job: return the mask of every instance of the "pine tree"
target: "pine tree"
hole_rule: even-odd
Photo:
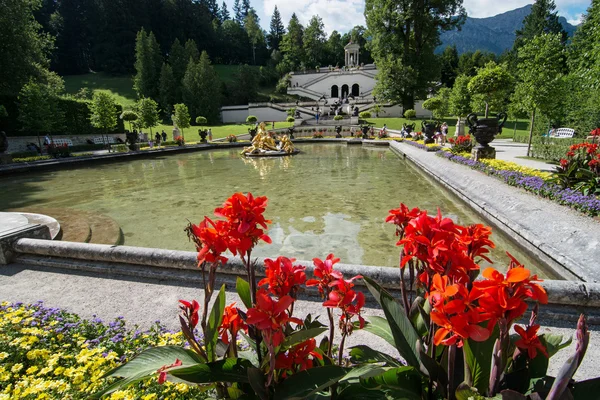
[[[327,64],[333,66],[338,66],[343,65],[344,61],[344,45],[341,34],[335,30],[333,30],[326,44]]]
[[[137,33],[135,55],[136,59],[135,64],[136,74],[134,78],[134,87],[139,97],[143,97],[158,98],[158,80],[160,76],[160,70],[162,63],[162,56],[160,52],[160,48],[153,33],[147,34],[143,28]]]
[[[227,5],[224,0],[223,2],[220,11],[219,16],[220,20],[222,23],[230,19],[230,14],[227,7]]]
[[[168,63],[164,63],[161,70],[159,85],[159,103],[164,115],[167,116],[171,115],[173,105],[177,102],[178,85],[172,68]]]
[[[195,41],[192,39],[188,39],[185,45],[185,49],[186,61],[190,61],[190,57],[194,62],[198,61],[198,60],[200,53],[197,46]]]
[[[179,39],[175,39],[169,53],[168,61],[172,69],[173,75],[177,85],[181,85],[181,81],[185,73],[189,59],[186,54],[186,52]]]
[[[211,64],[207,53],[203,51],[197,63],[190,59],[183,81],[183,99],[185,104],[189,107],[191,117],[194,122],[197,116],[203,116],[207,118],[209,122],[214,123],[218,122],[221,104],[220,89],[221,86],[219,78]]]
[[[243,12],[242,4],[240,4],[240,0],[234,0],[233,10],[234,14],[234,18],[236,22],[237,22],[241,25],[243,24],[245,16]]]
[[[254,101],[256,101],[258,93],[258,84],[255,71],[247,65],[240,65],[234,77],[233,84],[230,89],[231,94],[230,101],[232,104],[239,105],[244,105]]]
[[[562,44],[566,43],[567,38],[567,34],[560,23],[554,0],[536,0],[532,6],[530,14],[525,17],[523,21],[523,27],[516,31],[516,37],[513,48],[516,50],[524,45],[528,41],[535,37],[545,33],[560,34],[562,38]]]
[[[212,19],[218,19],[219,17],[219,8],[216,0],[201,0],[201,4],[204,5],[209,12],[211,16]]]
[[[459,64],[459,57],[457,49],[455,45],[451,46],[447,46],[444,51],[440,57],[441,71],[441,84],[452,89],[457,75]]]
[[[285,34],[285,28],[281,19],[280,13],[276,5],[275,6],[272,17],[270,23],[270,30],[268,36],[268,42],[270,50],[278,50],[284,34]]]
[[[259,24],[259,19],[255,12],[252,9],[247,16],[244,22],[244,27],[249,39],[252,46],[253,64],[256,65],[256,46],[260,41],[264,40],[264,36],[261,28]]]

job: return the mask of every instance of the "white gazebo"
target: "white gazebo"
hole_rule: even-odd
[[[359,44],[355,43],[351,43],[353,42],[351,41],[344,47],[345,51],[345,66],[358,66],[359,64],[359,52],[360,48]]]

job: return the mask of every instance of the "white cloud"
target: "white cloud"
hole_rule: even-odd
[[[325,30],[329,35],[334,29],[343,34],[356,25],[365,25],[364,12],[364,0],[310,0],[301,2],[297,0],[263,0],[263,8],[269,19],[273,9],[277,5],[282,17],[283,22],[286,27],[293,12],[295,12],[302,24],[306,26],[312,16],[319,15],[323,21]]]

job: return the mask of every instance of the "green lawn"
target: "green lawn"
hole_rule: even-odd
[[[382,127],[385,123],[389,129],[401,130],[404,124],[416,124],[415,130],[420,131],[421,129],[421,119],[416,119],[411,121],[405,118],[369,118],[368,121],[374,123],[376,127]],[[515,127],[514,121],[507,121],[503,129],[503,133],[495,138],[512,139]],[[521,120],[516,123],[516,135],[529,135],[528,126],[528,121],[524,120]],[[452,136],[455,134],[457,118],[448,118],[442,120],[448,124],[449,130],[448,135]]]
[[[214,139],[222,138],[232,134],[237,135],[243,134],[248,132],[248,128],[252,126],[247,124],[228,124],[226,125],[217,125],[201,127],[199,126],[192,126],[184,130],[183,134],[187,141],[194,141],[199,140],[198,129],[202,128],[206,129],[210,128],[212,130],[213,138]],[[168,136],[168,140],[171,140],[173,126],[162,124],[153,129],[153,132],[164,130]],[[289,127],[291,125],[286,122],[276,122],[275,127],[276,129]],[[271,129],[271,125],[269,123],[266,128]]]
[[[66,92],[70,94],[76,94],[82,88],[87,88],[93,91],[105,91],[115,96],[117,102],[125,107],[133,105],[137,98],[137,96],[133,88],[133,81],[131,76],[113,76],[102,73],[88,73],[90,74],[64,76],[65,86]]]

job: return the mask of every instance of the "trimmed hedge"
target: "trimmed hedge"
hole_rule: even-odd
[[[586,142],[582,139],[575,139],[567,138],[563,139],[540,137],[534,137],[532,140],[532,157],[558,162],[562,158],[564,158],[571,145]]]
[[[59,106],[64,114],[63,129],[56,132],[47,132],[53,135],[100,135],[105,132],[101,129],[93,127],[90,123],[90,118],[89,101],[76,99],[69,97],[62,97],[57,99]],[[4,105],[8,113],[8,117],[0,119],[0,129],[5,131],[8,136],[34,136],[35,133],[24,131],[22,125],[18,119],[19,115],[17,98],[8,96],[0,96],[0,104]],[[109,133],[115,133],[124,132],[125,129],[123,121],[117,117],[117,127]],[[117,103],[117,115],[122,114],[122,106]]]

